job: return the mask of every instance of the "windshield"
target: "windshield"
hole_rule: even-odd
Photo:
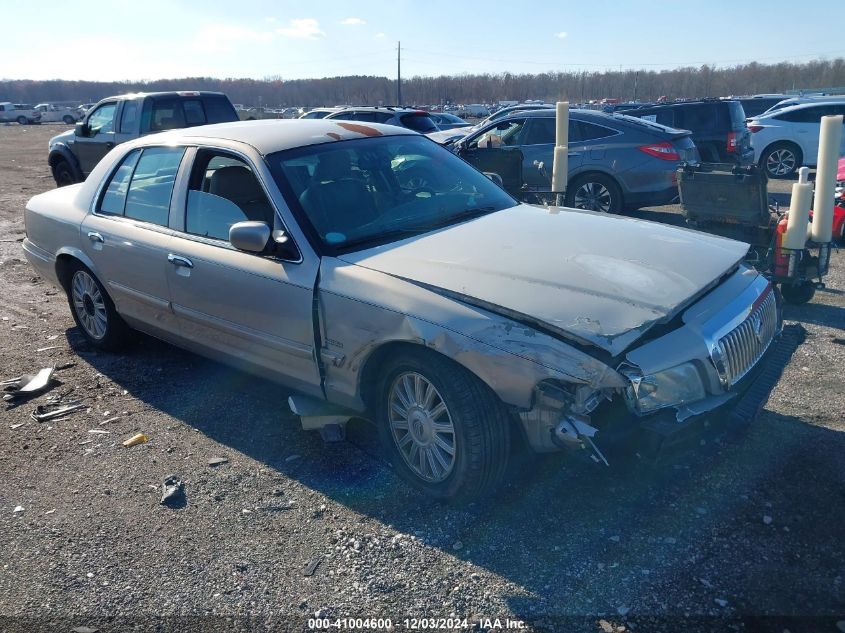
[[[481,215],[515,206],[516,201],[484,175],[455,155],[424,137],[413,135],[396,135],[336,142],[305,147],[269,155],[268,160],[273,175],[306,230],[319,240],[329,252],[345,252],[407,238]]]

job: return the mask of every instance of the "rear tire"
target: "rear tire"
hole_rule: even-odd
[[[572,208],[583,209],[607,213],[617,214],[622,210],[623,204],[621,189],[611,176],[597,173],[580,176],[568,183],[565,199],[565,206]]]
[[[19,116],[16,120],[20,125],[24,125],[28,124],[28,119],[24,116]]]
[[[510,419],[503,405],[487,385],[460,365],[434,352],[423,349],[404,352],[388,360],[382,369],[376,391],[375,414],[383,447],[398,474],[416,488],[438,499],[467,500],[481,496],[494,490],[501,481],[507,467],[510,450]]]
[[[765,172],[768,178],[773,179],[786,179],[791,178],[803,163],[803,158],[802,153],[799,147],[793,143],[787,142],[778,142],[766,148],[760,158],[759,165]]]
[[[66,114],[63,118],[63,122],[68,125],[72,125],[75,123],[75,119],[71,116]]]
[[[89,269],[80,262],[76,262],[69,268],[65,290],[73,318],[86,340],[93,346],[106,351],[116,351],[124,347],[131,337],[131,330],[117,312],[111,299],[100,282]]]

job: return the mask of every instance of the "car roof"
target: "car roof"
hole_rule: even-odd
[[[183,90],[179,91],[170,91],[148,92],[129,93],[118,95],[109,96],[100,100],[114,99],[131,100],[149,97],[162,97],[183,96],[187,97],[194,96],[225,96],[224,92],[204,91],[194,91]]]
[[[416,132],[396,126],[331,119],[264,119],[264,120],[232,122],[178,129],[143,137],[138,141],[134,142],[134,146],[160,145],[170,143],[223,140],[250,145],[263,155],[300,147],[338,141],[377,136],[420,135]]]
[[[752,118],[752,119],[767,118],[782,114],[805,109],[828,105],[836,105],[841,106],[845,98],[835,98],[828,100],[814,100],[806,102],[789,105],[776,109],[771,109]]]

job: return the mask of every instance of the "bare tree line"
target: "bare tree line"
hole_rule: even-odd
[[[410,77],[401,81],[404,104],[421,104],[492,102],[507,100],[541,99],[546,101],[565,100],[576,102],[606,98],[653,100],[659,97],[708,97],[782,92],[786,90],[845,86],[845,60],[838,58],[798,63],[759,64],[755,62],[728,68],[715,68],[707,65],[669,70],[580,71],[576,72],[473,74]],[[350,76],[314,79],[284,80],[280,75],[261,79],[193,77],[136,82],[0,80],[0,100],[31,103],[58,101],[93,102],[110,95],[139,91],[182,90],[211,90],[224,92],[236,103],[273,107],[284,106],[312,106],[345,104],[368,105],[394,104],[396,100],[396,79],[375,76]]]

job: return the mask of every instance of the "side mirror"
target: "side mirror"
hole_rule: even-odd
[[[87,124],[83,122],[80,122],[75,125],[75,135],[82,137],[88,137],[90,129]]]
[[[233,224],[229,230],[229,241],[236,249],[247,252],[260,253],[266,249],[271,236],[271,229],[266,223],[254,221],[244,221]]]

